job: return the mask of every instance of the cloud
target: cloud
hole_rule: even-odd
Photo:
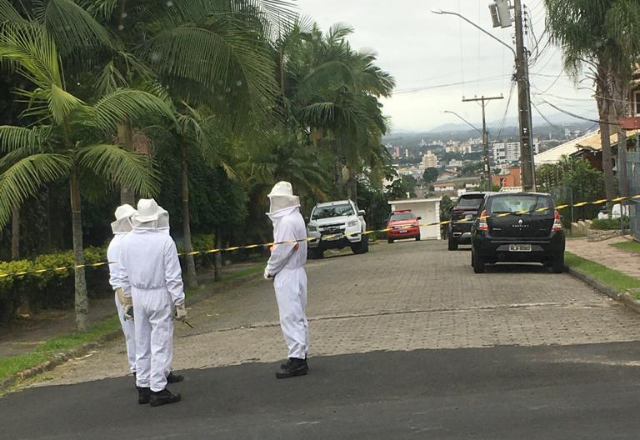
[[[432,14],[431,10],[437,8],[459,12],[508,44],[512,44],[513,28],[492,29],[488,8],[489,1],[472,2],[467,0],[297,0],[301,13],[314,19],[326,31],[334,23],[346,23],[356,30],[349,40],[354,48],[370,48],[378,52],[378,65],[396,77],[397,87],[393,97],[384,101],[385,114],[390,117],[395,129],[425,130],[452,121],[452,115],[444,114],[443,110],[454,111],[473,122],[480,120],[480,108],[472,103],[461,103],[462,96],[486,95],[505,95],[505,100],[492,102],[488,108],[487,119],[491,120],[503,118],[511,85],[510,79],[514,65],[512,52],[457,17]],[[561,107],[566,104],[577,105],[583,112],[595,109],[595,101],[587,100],[593,93],[588,90],[576,90],[571,80],[563,74],[556,80],[562,66],[561,51],[550,46],[531,69],[532,92],[546,91],[561,98],[547,96],[543,97]],[[541,0],[530,0],[529,9],[537,39],[542,35],[544,23],[544,7]],[[516,95],[514,96],[506,117],[517,117]],[[532,96],[539,103],[543,96]],[[574,99],[585,99],[585,101],[570,101]]]

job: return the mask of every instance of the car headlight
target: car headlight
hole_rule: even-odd
[[[317,232],[317,226],[311,225],[308,226],[308,231],[311,232]]]
[[[358,221],[354,220],[353,221],[349,221],[347,224],[347,227],[356,227],[358,225]]]

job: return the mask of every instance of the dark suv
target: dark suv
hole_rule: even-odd
[[[459,196],[456,205],[452,208],[450,222],[448,228],[448,250],[457,250],[459,244],[471,244],[471,228],[475,219],[478,214],[478,209],[486,193],[478,192],[469,192]]]
[[[474,223],[472,230],[472,265],[475,273],[483,273],[486,264],[494,264],[498,262],[540,262],[553,269],[553,273],[561,273],[564,269],[565,236],[561,224],[561,216],[555,208],[553,201],[549,194],[539,193],[500,193],[486,196],[480,206],[480,214]]]

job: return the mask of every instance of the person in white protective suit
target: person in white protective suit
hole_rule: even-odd
[[[136,211],[132,206],[125,204],[118,207],[115,212],[115,221],[111,223],[112,231],[114,236],[109,245],[107,251],[107,258],[109,262],[109,282],[115,293],[115,301],[121,325],[125,338],[127,356],[130,372],[135,376],[136,374],[135,359],[136,354],[135,343],[135,330],[133,318],[133,309],[130,296],[125,297],[122,285],[122,273],[123,269],[118,261],[121,247],[121,241],[132,229],[131,217]]]
[[[182,399],[180,394],[173,395],[167,388],[169,374],[173,356],[173,317],[180,321],[185,322],[187,316],[181,271],[176,246],[168,232],[168,222],[166,228],[160,229],[161,219],[166,212],[152,199],[141,199],[138,203],[138,212],[132,216],[133,230],[122,240],[120,258],[125,274],[124,293],[131,296],[134,312],[136,347],[136,384],[139,389],[139,404],[150,403],[155,406],[178,402]]]
[[[300,212],[299,198],[293,195],[292,187],[289,182],[278,182],[269,194],[270,204],[270,211],[268,215],[272,221],[274,230],[274,244],[264,275],[265,279],[274,279],[274,287],[279,311],[281,328],[289,350],[288,361],[282,364],[276,374],[277,378],[288,378],[308,374],[307,354],[309,349],[309,329],[306,315],[307,291],[307,276],[304,267],[307,260],[307,238],[305,222]]]
[[[109,281],[115,293],[115,301],[121,325],[125,338],[127,357],[129,368],[135,379],[136,377],[136,369],[135,365],[136,359],[135,326],[133,318],[133,306],[130,294],[125,296],[122,286],[123,272],[124,270],[118,261],[121,250],[121,240],[132,230],[133,226],[131,218],[137,211],[130,204],[125,204],[118,207],[115,212],[115,221],[111,225],[114,236],[108,247],[107,254],[107,258],[109,262],[109,267],[110,277]],[[158,229],[169,234],[169,219],[168,212],[164,211],[159,215],[158,225]],[[168,383],[174,383],[181,382],[185,377],[170,372],[167,377]]]

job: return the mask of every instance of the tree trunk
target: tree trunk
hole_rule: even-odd
[[[214,281],[222,281],[222,253],[223,252],[219,251],[215,253],[214,260]],[[216,248],[221,250],[222,246],[222,235],[221,230],[219,227],[216,231]]]
[[[182,183],[182,200],[183,222],[183,229],[184,245],[186,272],[186,286],[190,288],[194,288],[198,286],[194,258],[194,256],[189,254],[193,251],[192,245],[190,225],[189,200],[188,164],[187,163],[186,146],[182,145],[181,149],[182,165],[182,173],[181,177]]]
[[[618,149],[618,162],[617,171],[619,186],[619,191],[620,195],[625,197],[629,196],[629,191],[627,171],[627,136],[626,132],[621,125],[617,125]],[[624,78],[616,78],[615,91],[614,95],[615,99],[614,104],[614,108],[615,120],[611,122],[617,123],[628,115],[628,100],[629,92],[628,81]]]
[[[20,222],[21,224],[20,215],[20,207],[15,207],[12,211],[11,241],[11,260],[18,260],[20,257]]]
[[[128,121],[118,123],[117,129],[118,141],[121,146],[125,149],[131,151],[132,149],[132,134],[131,127]],[[120,192],[120,204],[128,204],[135,207],[135,193],[130,189],[125,187],[121,187]]]
[[[610,211],[614,203],[610,201],[615,197],[615,183],[613,171],[611,146],[610,141],[610,132],[611,108],[610,104],[612,96],[610,92],[607,69],[601,64],[598,68],[596,85],[596,89],[600,128],[602,152],[602,165],[604,174],[605,188],[605,195],[608,200],[607,205],[608,210]]]
[[[75,168],[71,173],[70,184],[71,200],[72,222],[72,231],[75,271],[75,310],[76,326],[79,331],[88,331],[88,316],[89,310],[87,289],[84,264],[85,264],[83,252],[83,237],[81,208],[80,185],[78,173]]]

